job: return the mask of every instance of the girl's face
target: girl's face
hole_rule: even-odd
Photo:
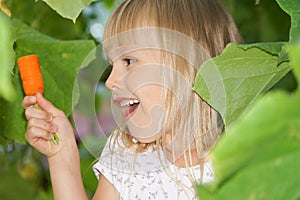
[[[106,86],[112,93],[114,104],[122,110],[124,123],[126,124],[131,135],[140,142],[145,143],[149,143],[155,141],[164,127],[165,108],[164,107],[164,94],[163,96],[164,87],[162,83],[162,66],[160,63],[160,50],[140,49],[138,50],[131,50],[121,54],[117,59],[111,58],[109,54],[107,55],[112,66],[112,71],[106,82]],[[115,52],[121,50],[123,48],[118,48],[113,51]]]

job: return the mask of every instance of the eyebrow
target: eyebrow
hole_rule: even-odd
[[[146,48],[141,48],[137,46],[133,45],[130,46],[120,46],[112,48],[106,49],[105,50],[105,54],[107,58],[108,61],[111,61],[124,56],[125,55],[132,53],[138,50],[142,50]]]

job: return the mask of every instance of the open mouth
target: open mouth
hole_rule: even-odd
[[[118,101],[117,100],[117,105],[122,109],[123,113],[123,119],[125,123],[131,116],[133,116],[139,105],[140,101],[136,99],[123,99]]]

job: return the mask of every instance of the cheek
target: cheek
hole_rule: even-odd
[[[162,81],[161,79],[162,75],[161,70],[162,70],[161,65],[154,64],[148,65],[143,65],[131,70],[126,74],[125,81],[126,86],[132,93],[136,93],[136,91],[140,89],[148,86],[157,85],[161,86],[162,85]]]
[[[131,135],[137,139],[142,142],[146,142],[144,141],[151,142],[148,140],[154,140],[160,132],[164,129],[165,125],[164,118],[165,120],[165,111],[163,107],[158,104],[154,104],[149,108],[149,112],[144,112],[143,108],[139,107],[137,111],[133,117],[129,120],[127,122],[127,126],[129,130]]]
[[[165,127],[165,111],[163,98],[162,91],[162,87],[155,85],[147,85],[149,86],[143,87],[136,91],[136,96],[140,99],[140,103],[137,109],[135,114],[126,122],[128,128],[132,136],[142,142],[143,141],[151,139],[151,140],[156,138],[158,133],[160,133]]]
[[[126,79],[126,86],[131,93],[140,100],[140,104],[135,113],[126,123],[131,135],[137,139],[141,142],[153,142],[157,138],[159,133],[165,128],[165,110],[164,105],[165,105],[163,92],[164,86],[161,79],[162,75],[162,66],[160,65],[150,64],[152,65],[144,65],[132,70],[127,74]]]

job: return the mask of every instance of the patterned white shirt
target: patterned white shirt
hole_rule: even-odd
[[[180,168],[173,165],[165,159],[162,152],[152,151],[150,150],[144,153],[136,154],[129,150],[125,150],[117,145],[109,145],[109,138],[103,150],[98,162],[93,167],[95,173],[98,178],[100,173],[105,176],[107,180],[111,182],[116,189],[120,194],[120,200],[190,200],[197,199],[196,195],[193,189],[193,185],[189,176],[196,176],[196,181],[200,184],[200,166],[198,165],[187,168]],[[213,180],[214,176],[210,162],[204,163],[204,170],[202,179],[202,183],[206,183]]]

